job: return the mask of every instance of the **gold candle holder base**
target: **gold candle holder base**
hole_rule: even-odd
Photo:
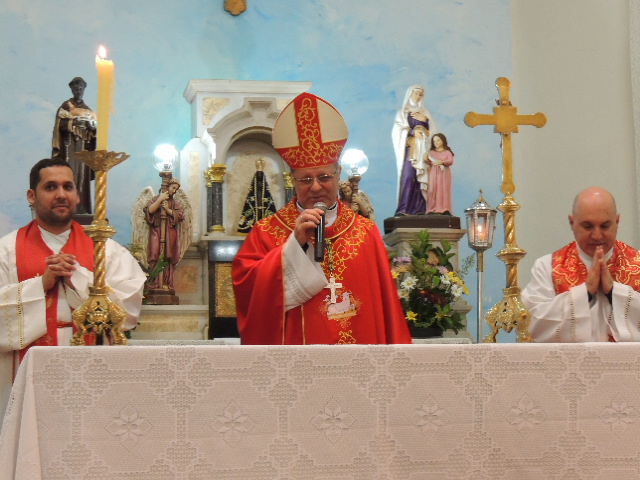
[[[90,287],[90,296],[88,300],[75,310],[72,316],[73,321],[76,331],[73,336],[70,343],[73,346],[81,346],[86,344],[85,336],[89,334],[94,333],[96,337],[96,345],[114,344],[119,345],[127,345],[127,339],[123,332],[123,325],[126,315],[123,309],[108,298],[108,293],[103,291],[98,291],[96,288]]]
[[[492,331],[484,338],[484,343],[496,343],[499,330],[502,329],[509,334],[515,326],[517,332],[516,339],[517,343],[531,343],[532,339],[528,331],[530,319],[530,313],[521,301],[520,288],[516,287],[509,287],[502,290],[504,295],[501,301],[489,310],[487,314],[486,321]]]
[[[85,335],[94,333],[96,337],[96,344],[110,344],[127,345],[127,339],[123,332],[123,325],[126,315],[123,309],[108,298],[109,288],[106,284],[106,241],[117,232],[106,220],[106,195],[107,173],[111,168],[127,159],[129,155],[121,152],[117,153],[103,150],[77,152],[78,157],[96,172],[95,203],[95,214],[93,223],[85,228],[85,232],[94,241],[94,286],[90,288],[90,296],[79,308],[74,311],[72,317],[76,330],[70,344],[76,346],[86,344]]]

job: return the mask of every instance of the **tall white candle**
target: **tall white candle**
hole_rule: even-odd
[[[97,127],[97,150],[107,150],[110,115],[113,105],[113,93],[115,84],[114,63],[106,58],[106,51],[105,47],[101,45],[96,56],[96,65],[98,76]]]

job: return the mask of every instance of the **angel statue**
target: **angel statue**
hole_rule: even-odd
[[[373,205],[369,198],[364,191],[354,188],[354,185],[349,181],[345,180],[339,182],[339,192],[340,200],[353,210],[356,213],[375,222],[375,214]]]
[[[158,195],[153,195],[153,189],[149,186],[142,191],[135,202],[132,219],[133,227],[133,245],[138,245],[140,250],[138,256],[139,261],[148,273],[146,288],[146,303],[173,304],[179,303],[175,294],[174,275],[176,266],[190,246],[191,238],[192,210],[187,195],[180,187],[178,179],[171,177],[163,184]],[[175,297],[172,301],[167,301],[166,296]]]

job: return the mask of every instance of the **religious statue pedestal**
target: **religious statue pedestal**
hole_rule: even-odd
[[[399,256],[411,256],[410,242],[414,240],[416,234],[425,229],[430,232],[430,239],[433,244],[440,244],[443,239],[452,245],[451,253],[456,253],[451,259],[451,264],[457,272],[460,268],[460,258],[458,244],[459,240],[466,234],[466,230],[460,228],[460,218],[448,215],[412,215],[408,216],[392,217],[384,220],[384,226],[385,234],[382,239],[390,251],[394,252]],[[471,340],[471,336],[466,327],[467,323],[466,317],[472,307],[460,296],[453,307],[462,315],[465,328],[456,334],[452,331],[447,331],[442,335],[446,338],[459,338]]]
[[[179,297],[175,294],[175,290],[171,289],[150,289],[145,292],[144,299],[144,303],[150,305],[180,305]]]
[[[138,325],[131,333],[130,340],[161,341],[177,340],[182,341],[203,341],[208,339],[209,323],[209,311],[208,298],[209,294],[208,277],[207,242],[200,242],[195,246],[191,246],[177,265],[174,274],[174,284],[175,294],[179,299],[179,304],[152,304],[145,302],[142,306]]]
[[[208,238],[209,303],[209,339],[220,338],[239,337],[237,325],[237,316],[231,269],[233,260],[244,241],[245,237],[217,235],[219,236]]]
[[[452,215],[432,214],[434,215],[410,215],[391,217],[384,219],[384,234],[389,233],[396,229],[405,228],[411,228],[419,230],[437,228],[460,229],[461,225],[460,218]]]

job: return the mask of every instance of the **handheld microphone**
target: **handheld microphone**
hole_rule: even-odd
[[[325,238],[325,214],[327,210],[327,206],[322,202],[318,202],[314,204],[314,208],[320,209],[324,212],[321,217],[320,222],[316,227],[316,240],[314,250],[314,260],[317,262],[321,262],[324,260]]]

